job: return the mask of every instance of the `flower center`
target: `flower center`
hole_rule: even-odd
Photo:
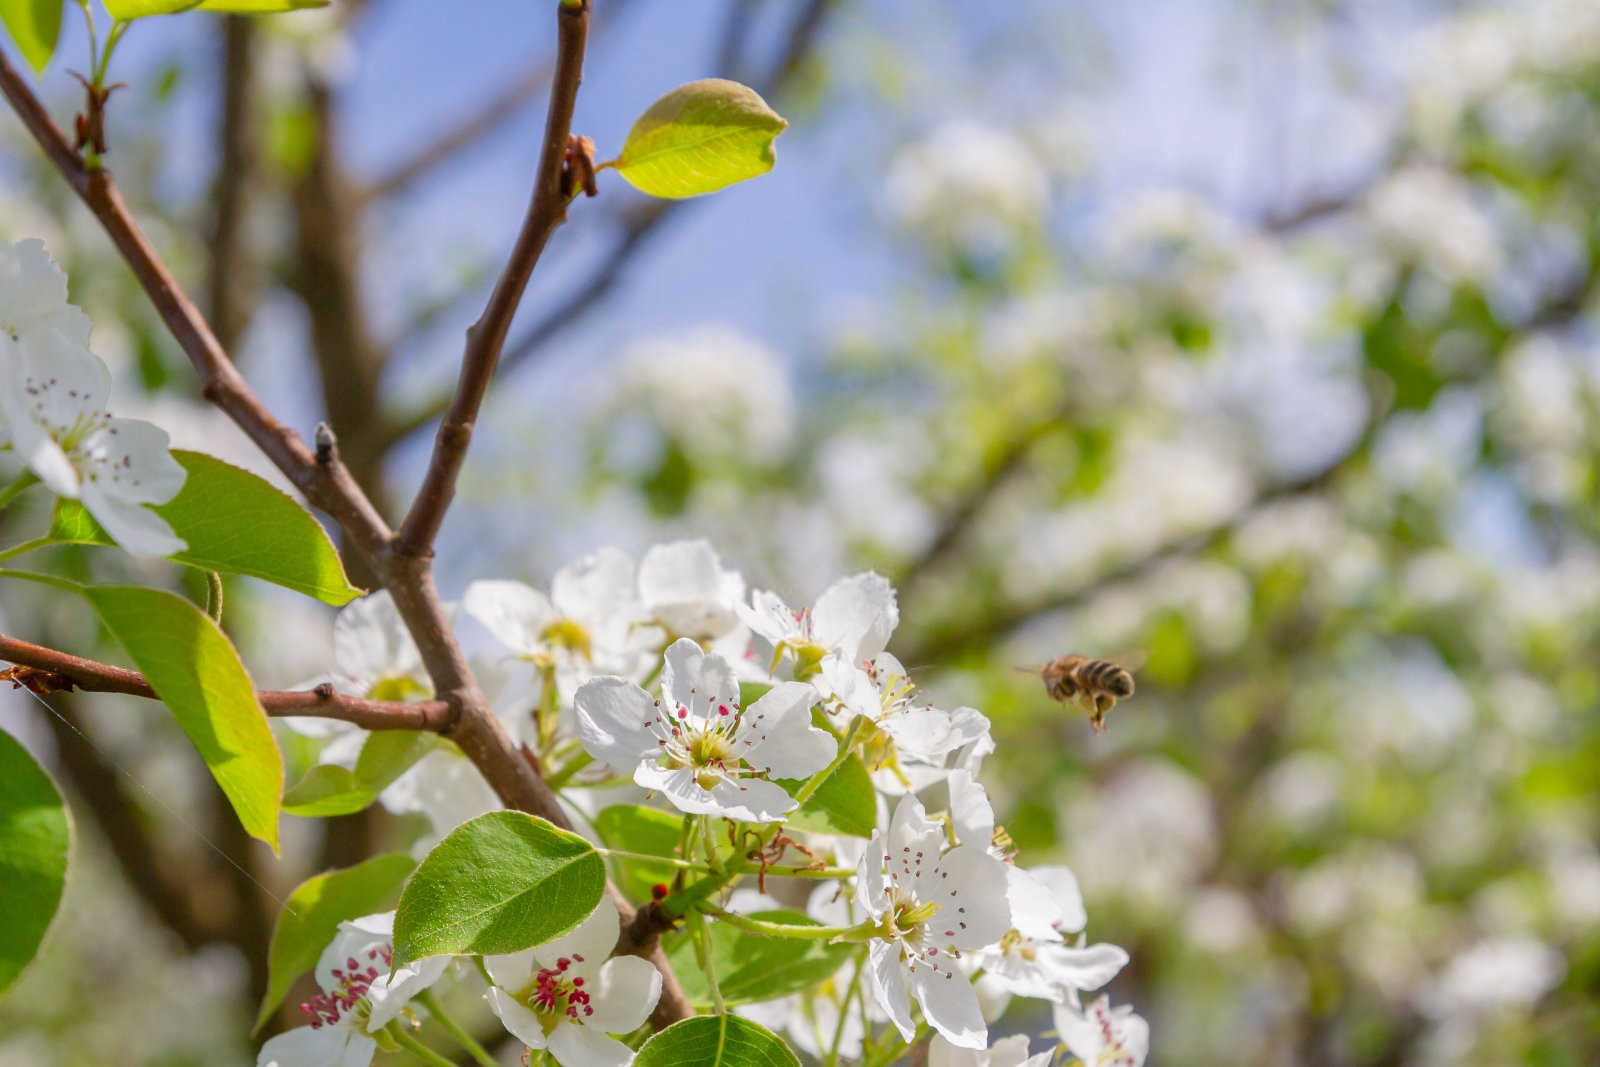
[[[563,1020],[574,1020],[593,1015],[590,993],[585,989],[585,978],[568,974],[573,964],[585,962],[583,955],[575,954],[571,957],[559,957],[554,967],[540,969],[523,995],[530,1008],[538,1017],[547,1035]]]
[[[999,946],[1003,954],[1015,954],[1027,962],[1033,962],[1038,954],[1032,939],[1025,936],[1018,930],[1014,928],[1007,931],[1000,941]]]
[[[346,959],[344,967],[332,970],[332,976],[338,984],[333,990],[320,993],[299,1005],[298,1010],[308,1018],[313,1029],[336,1024],[352,1012],[363,1018],[368,1008],[365,998],[373,983],[390,968],[392,961],[392,947],[386,943],[367,950],[365,965],[353,956]]]
[[[922,928],[939,910],[939,904],[930,902],[920,902],[913,897],[898,890],[891,890],[893,900],[882,922],[884,933],[887,938],[913,939],[920,935]]]
[[[580,623],[575,620],[565,617],[556,620],[546,626],[540,634],[540,640],[554,647],[577,653],[587,660],[592,660],[592,639],[587,629]]]

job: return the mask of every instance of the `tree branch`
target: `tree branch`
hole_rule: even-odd
[[[380,553],[388,539],[387,526],[352,480],[341,481],[338,470],[318,465],[301,437],[269,413],[238,371],[191,299],[179,286],[136,224],[107,170],[87,168],[4,53],[0,51],[0,89],[43,151],[103,226],[200,376],[205,397],[228,414],[314,505],[332,515],[370,555]]]
[[[255,274],[244,245],[249,193],[254,182],[258,152],[253,114],[255,102],[255,20],[245,16],[229,15],[222,20],[222,104],[218,135],[219,150],[213,192],[216,206],[211,235],[207,292],[208,314],[224,350],[232,347],[250,319]]]
[[[452,499],[478,414],[497,365],[507,332],[532,273],[553,230],[565,220],[569,197],[562,180],[572,117],[581,76],[589,13],[588,0],[561,0],[558,18],[558,53],[542,149],[532,199],[512,253],[482,315],[469,330],[456,392],[438,431],[428,470],[394,543],[394,553],[406,557],[428,557]]]
[[[304,691],[259,691],[257,697],[267,714],[274,717],[301,716],[336,719],[370,730],[410,730],[440,732],[449,729],[454,715],[449,704],[441,700],[410,702],[372,700],[341,694],[326,684]],[[151,699],[161,699],[142,673],[76,656],[0,633],[0,660],[67,680],[71,687],[90,692],[117,693]],[[38,679],[43,688],[60,688],[60,683],[47,679]],[[29,686],[24,678],[12,678],[13,686]]]

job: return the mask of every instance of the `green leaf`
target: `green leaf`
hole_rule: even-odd
[[[607,848],[670,857],[675,857],[682,830],[682,816],[645,806],[619,804],[603,809],[595,819],[595,828]],[[670,864],[653,864],[643,861],[629,860],[621,865],[616,882],[624,894],[637,901],[650,900],[654,884],[671,884],[677,870]]]
[[[59,36],[64,0],[0,0],[0,17],[24,57],[36,72],[42,71],[53,56]]]
[[[703,195],[772,170],[775,160],[773,141],[788,125],[753,89],[726,79],[703,79],[679,87],[657,101],[634,124],[614,165],[622,176],[641,191],[656,197],[677,199]]]
[[[635,1060],[635,1067],[799,1067],[799,1060],[785,1042],[775,1034],[753,1022],[733,1015],[709,1015],[683,1020],[654,1035],[641,1048]]]
[[[280,799],[284,783],[282,758],[249,676],[231,642],[206,615],[187,600],[168,592],[132,586],[82,586],[81,590],[110,631],[125,648],[190,739],[232,805],[245,830],[277,851]]]
[[[348,814],[362,810],[374,802],[379,794],[440,743],[436,735],[418,731],[393,730],[373,732],[366,740],[353,770],[333,764],[316,764],[284,794],[283,805],[285,813],[306,817],[326,817]]]
[[[831,945],[823,941],[761,936],[722,922],[709,925],[713,965],[725,1003],[738,1004],[762,1001],[809,989],[833,976],[857,948],[848,944]],[[691,937],[681,933],[664,939],[673,966],[690,1000],[701,1007],[712,1005],[709,986],[697,961]],[[785,925],[812,926],[819,925],[803,913],[783,909],[753,913],[751,917]]]
[[[487,813],[456,828],[429,853],[407,885],[395,918],[395,965],[440,954],[504,954],[541,944],[569,931],[594,911],[605,889],[605,867],[590,843],[537,817],[511,810]]]
[[[201,0],[104,0],[104,5],[108,13],[115,19],[126,21],[143,17],[176,13],[196,7]]]
[[[49,777],[15,739],[0,731],[0,915],[6,918],[0,925],[0,992],[10,986],[38,951],[58,907],[64,890],[72,827],[65,804]]]
[[[324,7],[328,5],[329,0],[204,0],[199,5],[199,10],[245,14],[266,14]]]
[[[271,939],[268,960],[268,985],[254,1026],[257,1031],[276,1010],[296,979],[311,969],[337,932],[338,923],[390,909],[398,898],[404,881],[417,864],[407,855],[395,853],[377,856],[353,867],[321,873],[298,885],[282,906]]]
[[[335,548],[320,524],[291,498],[258,476],[202,453],[174,450],[173,455],[188,473],[183,489],[170,503],[153,508],[189,546],[172,559],[197,569],[253,576],[305,594],[334,606],[343,606],[363,593],[348,582]],[[49,536],[63,542],[112,545],[113,541],[77,501],[61,500],[57,505]]]
[[[870,837],[877,824],[875,793],[869,773],[859,756],[852,756],[838,767],[803,806],[788,817],[788,825],[799,829],[858,837]],[[783,780],[778,783],[794,796],[804,783],[797,780]]]

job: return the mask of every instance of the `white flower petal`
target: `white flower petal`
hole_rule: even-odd
[[[367,1067],[375,1056],[376,1044],[373,1039],[347,1026],[326,1026],[315,1029],[308,1026],[287,1031],[271,1038],[262,1046],[257,1059],[257,1067]]]
[[[615,946],[620,932],[619,918],[616,906],[608,899],[603,898],[595,910],[582,922],[570,932],[534,949],[535,958],[546,968],[558,967],[557,960],[564,958],[591,965],[596,974]]]
[[[438,981],[451,961],[450,957],[441,956],[420,960],[404,965],[373,983],[367,998],[372,1007],[367,1029],[374,1032],[396,1017],[412,999]]]
[[[117,544],[133,555],[156,558],[170,556],[183,551],[187,546],[186,542],[178,538],[167,521],[144,505],[116,498],[105,493],[102,486],[89,482],[81,486],[81,498],[85,507]]]
[[[410,676],[420,669],[420,655],[388,592],[380,591],[346,605],[335,618],[333,630],[333,646],[335,661],[341,673],[362,687],[370,687],[383,680]],[[365,690],[357,695],[367,696]]]
[[[876,939],[869,946],[869,971],[870,985],[878,1005],[907,1041],[912,1040],[915,1034],[915,1027],[912,1021],[904,968],[901,962],[898,947]]]
[[[484,956],[483,961],[493,983],[506,989],[517,990],[527,985],[539,968],[532,949],[527,949],[515,953]]]
[[[886,856],[890,879],[909,888],[921,877],[933,872],[944,843],[943,826],[929,819],[921,802],[912,795],[900,799],[894,811],[886,838]]]
[[[995,823],[993,810],[986,791],[968,771],[956,770],[949,775],[947,782],[949,797],[949,813],[955,828],[957,840],[961,843],[987,848],[993,839]]]
[[[551,600],[561,615],[582,621],[592,627],[609,620],[619,619],[624,626],[635,613],[634,565],[630,556],[615,547],[605,547],[562,568],[552,579]]]
[[[382,959],[382,949],[392,942],[393,911],[365,916],[340,923],[336,935],[321,954],[314,970],[314,976],[320,989],[330,992],[340,987],[340,979],[333,971],[349,972],[352,959],[360,971],[375,969],[380,973],[387,973],[389,964]]]
[[[530,654],[541,648],[543,632],[557,618],[550,601],[543,593],[524,583],[508,580],[480,580],[469,584],[462,597],[462,609],[479,622],[507,649],[520,654]]]
[[[857,898],[860,905],[867,913],[875,918],[881,916],[888,908],[886,872],[886,844],[881,832],[875,831],[857,865]]]
[[[744,579],[736,572],[724,569],[712,545],[702,540],[675,542],[652,547],[640,561],[638,578],[640,595],[647,613],[658,620],[674,634],[709,639],[724,633],[737,622],[736,608],[744,594]]]
[[[1107,943],[1098,943],[1081,949],[1065,946],[1045,946],[1041,955],[1051,976],[1060,987],[1082,991],[1093,991],[1107,984],[1129,961],[1128,953],[1119,946]]]
[[[955,1046],[971,1049],[987,1049],[987,1030],[975,990],[965,977],[942,968],[938,971],[925,967],[918,967],[910,972],[911,988],[929,1023]]]
[[[187,471],[170,454],[170,438],[164,429],[144,420],[123,418],[108,418],[103,427],[85,438],[74,453],[86,482],[96,484],[106,495],[131,503],[164,504],[176,497],[186,481]]]
[[[751,605],[747,607],[741,603],[736,606],[740,619],[754,632],[775,646],[798,634],[799,627],[794,611],[776,594],[766,591],[757,591],[752,594]]]
[[[1078,932],[1086,926],[1087,917],[1081,892],[1076,878],[1070,868],[1060,865],[1047,865],[1029,869],[1029,875],[1049,892],[1060,914],[1058,932],[1065,934]]]
[[[550,1035],[548,1047],[551,1055],[564,1067],[622,1067],[632,1062],[634,1054],[625,1044],[590,1027],[572,1022],[561,1022]]]
[[[941,939],[962,949],[979,949],[998,941],[1012,925],[1006,894],[1007,866],[980,846],[962,845],[945,854],[931,870],[925,872],[917,881],[916,894],[918,900],[939,905],[940,909],[928,923],[928,930]]]
[[[626,679],[608,676],[590,680],[580,687],[574,699],[580,738],[585,749],[594,757],[623,772],[643,760],[661,754],[660,742],[647,725],[663,713],[645,691]]]
[[[743,711],[739,737],[747,743],[743,758],[752,766],[782,778],[806,778],[824,768],[837,754],[837,742],[832,735],[811,725],[810,709],[817,699],[816,689],[803,683],[783,682],[774,687]]]
[[[813,632],[819,644],[838,652],[851,663],[858,663],[873,658],[883,651],[900,619],[894,591],[888,580],[872,572],[865,572],[835,582],[817,599],[812,612]]]
[[[1148,1053],[1149,1043],[1148,1023],[1125,1005],[1112,1010],[1107,997],[1101,996],[1082,1012],[1059,1004],[1054,1011],[1054,1022],[1062,1041],[1076,1057],[1096,1067],[1142,1067]]]
[[[606,961],[600,970],[591,994],[594,1013],[584,1018],[584,1025],[607,1033],[626,1034],[641,1026],[654,1009],[660,997],[662,985],[661,973],[650,962],[635,956],[619,956]]]
[[[799,806],[786,791],[774,783],[752,778],[737,779],[725,779],[712,786],[711,795],[719,809],[718,813],[738,821],[765,822],[781,819]]]
[[[510,1033],[528,1047],[535,1049],[546,1048],[546,1036],[539,1018],[529,1009],[518,1001],[514,997],[497,986],[490,986],[487,996],[491,1009]]]

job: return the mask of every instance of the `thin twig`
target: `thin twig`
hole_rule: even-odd
[[[408,702],[372,700],[342,694],[325,684],[308,691],[259,691],[256,696],[269,717],[301,716],[337,719],[371,730],[409,730],[437,732],[447,729],[453,720],[452,708],[443,700]],[[0,634],[0,660],[67,679],[73,688],[91,692],[117,693],[151,699],[161,699],[143,674]],[[19,679],[14,684],[27,684]]]
[[[562,175],[582,68],[589,13],[588,0],[560,4],[557,61],[540,161],[531,202],[513,250],[480,318],[469,330],[455,395],[439,428],[428,470],[393,545],[396,555],[421,558],[429,555],[454,494],[455,484],[466,455],[477,416],[498,363],[504,341],[529,280],[552,231],[566,219],[568,199],[562,189]]]

